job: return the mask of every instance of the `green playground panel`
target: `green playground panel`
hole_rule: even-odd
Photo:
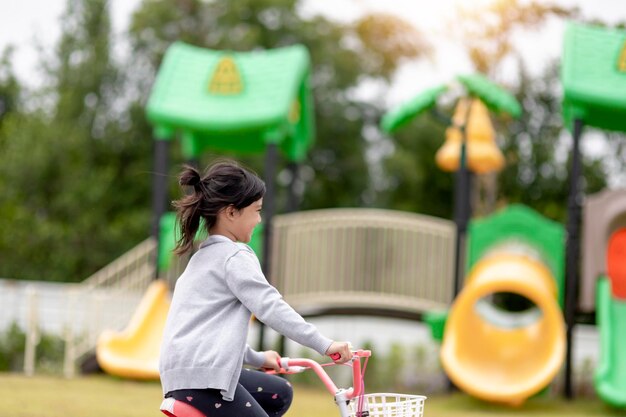
[[[571,22],[566,26],[561,73],[564,97],[563,106],[564,118],[568,128],[572,127],[573,120],[579,118],[587,125],[609,130],[626,131],[626,30],[586,25]]]
[[[563,307],[564,299],[564,285],[565,273],[564,269],[565,251],[565,231],[562,225],[558,223],[545,218],[533,210],[521,204],[514,204],[486,218],[471,220],[469,227],[469,240],[467,246],[467,271],[491,249],[502,243],[513,241],[521,242],[533,248],[541,255],[542,259],[550,269],[556,281],[560,305]]]
[[[516,118],[520,116],[522,111],[521,106],[514,96],[489,80],[484,76],[480,74],[465,75],[457,76],[457,80],[465,87],[470,95],[477,97],[486,104],[489,109],[497,113],[506,113]],[[425,90],[410,100],[396,107],[384,115],[381,121],[381,128],[386,132],[390,133],[405,125],[411,120],[427,110],[435,106],[437,99],[448,90],[448,85],[442,85]]]
[[[496,113],[506,113],[516,118],[520,116],[522,112],[521,106],[515,97],[505,90],[492,82],[484,76],[480,74],[458,75],[457,80],[464,85],[470,94],[481,99],[480,100],[492,111]]]
[[[426,90],[400,106],[385,114],[381,121],[381,126],[384,131],[388,132],[392,132],[404,125],[417,116],[435,105],[438,98],[447,90],[447,86],[441,85],[436,87]]]
[[[431,333],[431,337],[436,341],[441,342],[443,339],[445,329],[445,325],[447,320],[448,314],[448,310],[442,311],[434,311],[428,311],[423,314],[423,321],[429,326]]]
[[[159,271],[164,271],[168,270],[172,263],[172,260],[174,256],[173,251],[180,236],[176,222],[176,214],[172,212],[167,212],[159,219],[159,243],[157,257],[158,255],[157,263]]]
[[[598,281],[596,294],[597,300],[597,323],[600,334],[600,346],[601,350],[600,359],[594,375],[594,384],[599,396],[605,401],[615,407],[626,408],[626,356],[624,352],[626,348],[626,308],[626,302],[612,297],[609,279],[604,275]]]
[[[170,140],[180,131],[184,157],[195,158],[207,150],[231,150],[242,153],[254,153],[263,152],[268,144],[277,143],[289,160],[301,161],[314,140],[312,100],[308,86],[310,69],[310,59],[307,49],[301,45],[262,51],[248,52],[214,51],[177,42],[168,48],[158,73],[146,109],[148,119],[154,126],[156,140]],[[225,59],[234,65],[226,75],[240,87],[229,92],[211,91],[211,85]]]

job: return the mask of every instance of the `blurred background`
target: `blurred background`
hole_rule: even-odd
[[[151,130],[144,117],[145,102],[164,51],[176,39],[207,48],[243,51],[301,43],[307,46],[312,56],[316,125],[316,143],[302,169],[301,209],[333,207],[383,207],[452,218],[452,176],[437,169],[432,155],[440,145],[444,128],[425,118],[400,131],[393,140],[377,128],[382,112],[431,85],[450,80],[453,75],[478,70],[510,89],[524,106],[524,117],[498,128],[498,143],[506,157],[506,167],[501,175],[481,178],[475,192],[479,215],[506,203],[522,202],[555,220],[564,221],[567,181],[568,138],[564,136],[560,112],[558,68],[565,19],[619,26],[625,23],[620,1],[441,1],[428,5],[407,1],[389,2],[346,0],[327,2],[301,1],[36,1],[7,2],[0,17],[2,58],[0,65],[0,178],[2,191],[0,198],[0,277],[24,280],[80,281],[145,238],[150,220]],[[583,141],[586,192],[619,185],[624,179],[624,142],[619,134],[596,132],[592,140]],[[175,175],[183,159],[172,157],[171,195],[176,195]],[[261,156],[244,161],[262,172]]]
[[[48,299],[54,299],[56,283],[79,283],[143,241],[150,234],[154,135],[144,113],[148,97],[165,51],[175,40],[214,50],[252,51],[303,43],[311,54],[311,85],[315,115],[315,143],[300,166],[297,196],[300,210],[346,207],[383,208],[453,219],[454,177],[438,169],[433,156],[441,145],[445,127],[428,118],[415,119],[392,137],[378,127],[384,113],[430,86],[450,81],[457,74],[479,72],[511,92],[524,108],[520,119],[495,118],[496,140],[507,162],[502,172],[476,176],[471,198],[475,217],[486,216],[507,205],[520,203],[563,225],[566,221],[571,139],[561,115],[562,90],[559,75],[566,20],[617,28],[626,27],[626,11],[622,0],[440,0],[435,2],[363,0],[314,1],[310,0],[22,0],[3,3],[0,15],[0,286],[6,293],[31,281],[49,289]],[[405,348],[423,364],[436,363],[437,347],[428,342],[428,330],[413,322],[380,318],[329,318],[312,319],[331,337],[378,345],[383,353]],[[626,176],[626,141],[623,133],[589,129],[582,145],[583,190],[586,195],[623,186]],[[1,298],[0,330],[10,337],[10,325],[27,321],[26,298]],[[580,375],[588,374],[596,360],[596,330],[582,326],[576,335],[590,342],[581,344],[576,354]],[[176,176],[185,158],[173,147],[167,186],[171,197],[179,196]],[[284,161],[277,168],[277,207],[284,207],[290,174]],[[4,370],[23,367],[23,360],[4,343]],[[233,156],[262,174],[263,156]],[[64,349],[50,339],[50,355],[61,363]],[[434,364],[431,375],[440,390],[447,383]],[[49,315],[48,333],[61,334],[64,328]],[[203,154],[200,166],[229,153]],[[419,385],[412,372],[403,383]],[[455,103],[443,101],[443,107],[450,111]]]

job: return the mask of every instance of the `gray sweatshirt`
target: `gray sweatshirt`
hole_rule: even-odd
[[[258,367],[264,363],[264,354],[251,349],[246,343],[251,312],[261,321],[279,333],[324,355],[333,341],[320,334],[314,326],[308,323],[283,300],[279,292],[269,284],[263,274],[258,260],[251,248],[244,244],[234,242],[223,236],[212,234],[192,257],[185,271],[177,281],[164,331],[161,347],[159,370],[164,394],[172,390],[213,388],[221,390],[224,400],[232,401],[243,363]]]

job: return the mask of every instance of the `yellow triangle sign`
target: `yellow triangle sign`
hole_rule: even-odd
[[[224,56],[219,61],[209,83],[209,92],[218,95],[233,95],[240,94],[243,90],[243,84],[239,70],[233,58],[229,56]]]
[[[622,47],[622,48],[618,61],[618,71],[622,72],[626,72],[626,41]]]

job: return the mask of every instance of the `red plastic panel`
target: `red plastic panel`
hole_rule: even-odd
[[[626,228],[621,228],[610,236],[607,252],[607,271],[611,284],[613,296],[617,298],[626,300]]]

